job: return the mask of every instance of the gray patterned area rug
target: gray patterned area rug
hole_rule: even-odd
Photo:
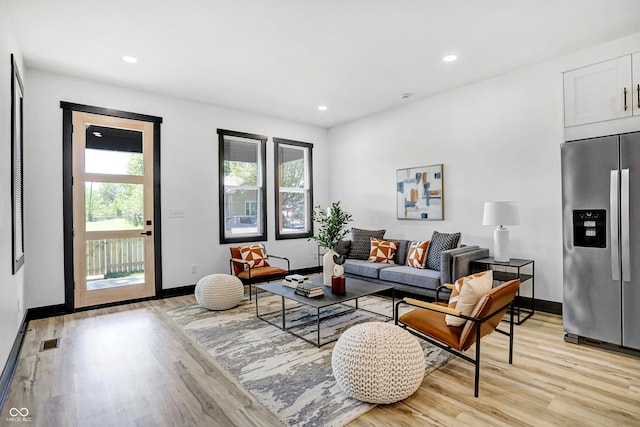
[[[243,300],[240,305],[230,310],[219,312],[209,311],[197,305],[168,310],[168,315],[178,325],[263,404],[288,426],[341,426],[363,414],[375,406],[351,398],[344,393],[334,379],[331,365],[332,343],[318,348],[257,318],[254,304]],[[383,319],[364,310],[357,311],[325,320],[321,324],[321,342],[329,340],[355,324]],[[446,352],[420,340],[425,352],[427,373],[444,364],[451,356]],[[359,299],[359,307],[391,316],[391,300],[374,296]],[[260,296],[260,313],[275,311],[274,320],[279,317],[281,298],[276,296]],[[290,302],[292,311],[287,313],[287,323],[312,319],[313,311]],[[314,324],[295,331],[314,341],[316,337],[316,328]]]

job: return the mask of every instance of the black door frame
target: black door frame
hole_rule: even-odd
[[[70,313],[75,311],[74,296],[73,210],[72,173],[72,113],[75,111],[148,122],[152,122],[154,126],[153,182],[154,202],[154,229],[155,299],[162,295],[161,230],[160,173],[160,126],[163,118],[153,116],[105,108],[72,103],[61,101],[60,106],[63,110],[63,209],[64,249],[65,304],[65,312]]]

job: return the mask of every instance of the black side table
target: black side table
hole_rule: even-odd
[[[493,270],[493,281],[504,282],[516,279],[520,279],[521,284],[516,296],[514,305],[516,318],[515,322],[518,326],[534,314],[535,310],[534,260],[512,258],[507,262],[496,262],[492,256],[471,261],[470,268],[472,273],[483,271],[490,269]],[[522,308],[522,300],[520,296],[520,291],[523,283],[530,280],[531,286],[531,308]],[[495,269],[495,267],[503,267],[504,271]]]

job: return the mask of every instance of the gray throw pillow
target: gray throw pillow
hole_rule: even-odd
[[[362,260],[366,260],[369,258],[371,247],[371,242],[370,238],[373,237],[377,239],[383,239],[386,230],[368,230],[353,228],[352,231],[352,241],[349,253],[349,258]]]
[[[455,249],[458,245],[462,233],[450,233],[452,234],[440,233],[434,230],[428,250],[426,268],[433,270],[440,271],[441,263],[441,252],[448,250]]]

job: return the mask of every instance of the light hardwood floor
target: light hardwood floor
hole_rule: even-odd
[[[280,426],[277,418],[246,392],[168,318],[164,310],[194,303],[192,295],[66,315],[30,322],[16,374],[0,416],[0,425],[25,425],[8,420],[10,408],[28,408],[32,426]],[[538,313],[521,325],[516,327],[514,365],[507,364],[507,338],[497,333],[483,338],[480,397],[473,398],[473,365],[456,358],[426,377],[418,391],[403,402],[379,406],[352,422],[351,426],[526,426],[603,426],[640,425],[640,359],[582,345],[578,346],[563,342],[560,316]],[[40,341],[60,337],[60,348],[40,351]]]

